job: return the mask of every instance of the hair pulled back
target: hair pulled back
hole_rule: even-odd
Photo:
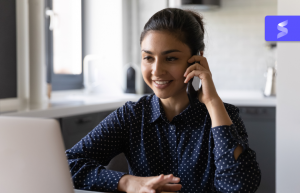
[[[204,28],[203,17],[196,12],[189,10],[184,10],[176,8],[166,8],[154,14],[148,21],[145,25],[140,37],[140,42],[141,44],[147,32],[152,31],[166,31],[173,35],[189,47],[192,55],[197,55],[200,51],[204,51],[205,46],[204,41]],[[193,77],[188,83],[187,88],[187,92],[190,96],[195,97],[197,96],[197,92],[192,85]]]

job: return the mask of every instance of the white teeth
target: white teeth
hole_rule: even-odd
[[[169,83],[171,81],[156,81],[154,82],[161,85]]]

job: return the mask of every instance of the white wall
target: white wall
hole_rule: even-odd
[[[300,82],[299,78],[300,66],[299,54],[300,48],[300,42],[280,42],[278,45],[278,65],[277,102],[276,125],[276,187],[277,193],[296,192],[300,192],[300,153],[299,149],[300,145],[300,126],[299,122],[300,114]],[[278,15],[300,15],[300,0],[278,0]]]
[[[207,58],[213,75],[213,79],[217,89],[260,90],[264,89],[266,80],[264,74],[267,70],[267,66],[274,66],[275,64],[274,60],[269,62],[271,53],[265,45],[266,45],[264,34],[264,20],[266,15],[277,15],[277,4],[276,0],[253,0],[249,1],[233,0],[221,0],[221,8],[215,11],[206,11],[201,12],[204,17],[205,27],[207,33],[205,37],[206,49],[204,53]]]
[[[86,55],[90,54],[99,56],[101,58],[99,63],[100,67],[100,72],[99,77],[102,79],[99,92],[103,92],[106,93],[110,91],[114,92],[121,91],[122,73],[122,66],[124,62],[122,58],[122,0],[105,1],[99,0],[86,0],[84,6],[85,6],[84,31],[84,36],[85,40],[84,44],[85,54]]]

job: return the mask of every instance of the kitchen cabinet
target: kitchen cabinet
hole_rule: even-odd
[[[262,174],[261,183],[256,193],[275,193],[275,150],[276,118],[276,107],[238,107],[240,111],[240,115],[245,125],[248,135],[248,139],[250,148],[256,152],[257,161],[259,164]]]

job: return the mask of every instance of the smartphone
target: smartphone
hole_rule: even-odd
[[[196,91],[197,91],[201,88],[202,84],[201,83],[201,79],[198,77],[194,77],[192,84],[195,90]],[[199,55],[200,55],[200,51],[196,54]]]
[[[202,84],[201,83],[201,79],[198,77],[194,77],[192,84],[195,90],[196,91],[197,91],[201,88]]]

